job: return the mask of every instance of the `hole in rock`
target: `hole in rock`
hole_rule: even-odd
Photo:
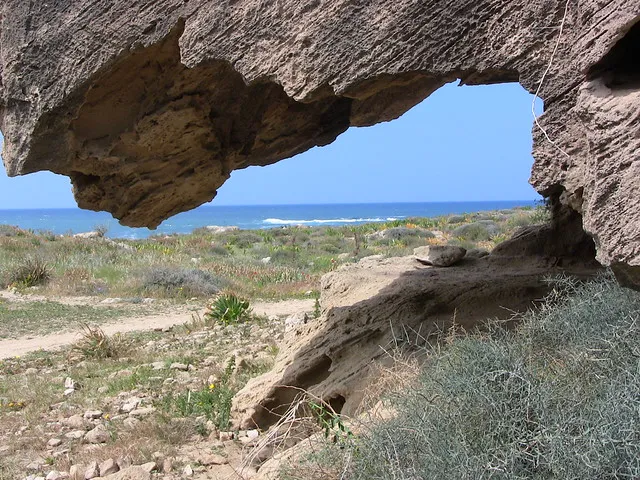
[[[589,79],[601,78],[606,86],[612,89],[640,88],[640,22],[636,22],[629,30],[612,48],[606,55],[589,70],[588,75]]]
[[[220,188],[213,205],[281,205],[449,202],[494,202],[498,201],[531,202],[540,198],[528,182],[533,161],[531,132],[533,121],[531,113],[532,96],[517,83],[461,87],[452,82],[444,86],[397,119],[367,127],[352,127],[327,146],[314,148],[296,156],[265,167],[251,167],[233,172],[230,180]],[[457,205],[458,212],[451,211],[452,205],[441,205],[433,211],[419,210],[409,214],[413,216],[439,215],[481,209],[496,209],[488,203],[484,206],[470,205]],[[316,217],[307,218],[291,217],[296,220],[330,219],[329,212],[318,212]],[[372,212],[367,218],[385,217]],[[541,111],[540,100],[535,107]]]
[[[334,397],[327,401],[327,402],[333,411],[338,414],[341,413],[342,409],[346,402],[346,398],[341,395],[337,395],[339,396]]]
[[[329,377],[332,364],[331,358],[326,355],[321,355],[314,363],[307,368],[294,373],[293,377],[289,383],[292,387],[284,386],[279,386],[274,389],[270,398],[263,404],[258,412],[254,415],[253,420],[258,426],[270,425],[276,421],[284,415],[290,406],[301,392],[300,389],[306,390],[320,383]],[[341,405],[338,399],[335,406],[341,409],[344,404],[344,398]]]

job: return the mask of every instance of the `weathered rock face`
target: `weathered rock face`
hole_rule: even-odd
[[[631,279],[640,264],[640,236],[638,178],[640,74],[638,64],[640,8],[635,0],[589,0],[569,3],[559,0],[458,0],[451,2],[403,0],[223,1],[183,0],[55,0],[37,3],[5,0],[0,7],[0,126],[5,136],[4,163],[11,176],[47,169],[71,177],[80,207],[110,211],[126,225],[152,227],[168,216],[209,201],[233,169],[268,164],[331,141],[351,125],[369,125],[395,118],[444,84],[459,78],[467,84],[519,81],[528,91],[535,92],[548,66],[540,91],[547,110],[540,122],[553,143],[536,129],[532,184],[546,196],[560,197],[583,215],[585,228],[594,236],[602,263],[624,266]],[[561,41],[551,62],[562,24]]]
[[[287,332],[273,369],[263,376],[253,379],[234,398],[234,412],[242,428],[265,427],[277,421],[301,390],[309,390],[331,404],[335,410],[353,415],[361,401],[374,361],[391,361],[390,352],[414,348],[418,351],[439,332],[446,332],[453,322],[468,329],[489,318],[511,319],[514,312],[527,310],[543,297],[550,287],[544,280],[545,276],[563,273],[588,277],[601,269],[593,257],[593,241],[577,237],[577,242],[561,250],[549,248],[556,233],[551,226],[537,229],[528,229],[499,252],[480,259],[466,259],[454,266],[443,268],[425,266],[412,257],[394,258],[366,257],[356,264],[346,265],[322,277],[322,315]]]

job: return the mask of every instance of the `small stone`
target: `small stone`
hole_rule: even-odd
[[[188,369],[188,365],[181,363],[175,362],[170,365],[170,369],[175,370],[183,371],[187,371]]]
[[[190,465],[186,465],[183,470],[183,474],[187,476],[191,476],[195,473]]]
[[[466,253],[466,249],[457,246],[443,245],[439,245],[435,246],[428,246],[418,247],[414,249],[414,255],[419,262],[424,264],[431,265],[438,267],[447,267],[453,265],[462,259]]]
[[[66,377],[64,381],[64,388],[66,389],[70,389],[74,390],[75,388],[75,382],[72,378],[68,377]]]
[[[255,429],[251,429],[253,430],[247,430],[246,435],[248,438],[253,439],[257,438],[259,435],[259,431]]]
[[[142,467],[138,466],[130,466],[129,468],[123,469],[116,473],[108,475],[105,477],[101,477],[101,479],[108,480],[150,480],[151,474],[142,469]]]
[[[85,434],[85,430],[75,430],[68,432],[65,434],[65,438],[73,440],[75,440],[83,438]]]
[[[479,259],[487,256],[491,254],[487,251],[488,250],[478,248],[474,248],[467,251],[465,258]]]
[[[47,443],[48,446],[54,448],[52,447],[56,447],[62,444],[62,440],[58,438],[51,438]]]
[[[130,397],[120,408],[120,412],[125,413],[129,413],[135,409],[139,406],[142,400],[140,398],[136,397]]]
[[[66,426],[78,430],[82,429],[86,430],[90,425],[84,417],[78,414],[75,414],[63,420],[62,423]]]
[[[69,472],[69,476],[70,480],[84,480],[84,469],[82,465],[75,464],[70,467]]]
[[[38,373],[38,369],[36,368],[31,367],[29,368],[28,368],[23,372],[27,375],[34,375]]]
[[[130,417],[126,417],[123,422],[123,426],[127,429],[132,431],[136,429],[137,429],[141,422],[136,418]]]
[[[103,414],[104,413],[100,410],[87,410],[83,415],[85,419],[89,419],[89,420],[101,418]]]
[[[143,464],[140,466],[145,472],[150,473],[156,470],[157,467],[155,462],[148,462],[144,464]]]
[[[37,458],[26,466],[26,470],[28,471],[32,471],[36,472],[40,471],[42,467],[46,464],[45,460],[41,458]]]
[[[96,478],[100,476],[99,466],[97,462],[98,461],[94,461],[89,464],[89,466],[85,469],[84,476],[84,480],[90,480]]]
[[[172,471],[173,467],[173,463],[171,459],[169,458],[165,458],[163,461],[162,465],[162,469],[163,473],[169,473]]]
[[[154,362],[150,364],[152,365],[150,366],[154,369],[152,370],[162,370],[166,369],[166,365],[165,362]]]
[[[223,442],[233,440],[234,438],[234,433],[232,432],[220,432],[219,435],[219,440]]]
[[[138,418],[147,416],[156,411],[156,408],[152,407],[143,407],[141,408],[137,408],[131,411],[129,414],[132,417],[136,417]]]
[[[60,472],[53,470],[46,475],[45,480],[62,480],[65,478]]]
[[[84,437],[85,442],[93,444],[105,443],[112,437],[104,425],[98,425],[93,429],[86,433]]]
[[[110,458],[100,463],[99,467],[100,475],[103,477],[110,474],[118,472],[119,468],[117,464],[114,459]]]
[[[224,465],[229,463],[227,458],[220,455],[212,454],[202,454],[198,459],[201,464],[206,466],[213,465]]]
[[[97,389],[97,391],[98,393],[103,394],[107,393],[109,389],[107,386],[102,386]]]

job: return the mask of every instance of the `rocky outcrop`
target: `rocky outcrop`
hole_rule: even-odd
[[[165,0],[145,1],[68,0],[40,3],[6,0],[0,7],[0,125],[5,137],[3,160],[10,176],[45,170],[70,176],[78,204],[84,208],[110,211],[126,225],[155,227],[164,218],[209,201],[234,169],[273,163],[318,145],[330,143],[350,126],[364,126],[396,118],[442,85],[456,79],[471,84],[519,81],[530,93],[539,90],[546,111],[534,133],[533,186],[544,195],[558,198],[584,216],[584,227],[595,238],[600,262],[623,267],[632,280],[640,263],[638,177],[640,73],[636,62],[640,43],[640,10],[635,0],[590,0],[578,2],[559,0],[458,0],[451,2],[401,0],[225,1],[218,2]]]
[[[268,373],[250,381],[234,400],[235,414],[243,428],[270,426],[283,414],[301,390],[308,390],[324,399],[336,410],[352,415],[358,407],[369,379],[368,373],[376,361],[392,361],[390,355],[397,351],[420,350],[427,340],[433,341],[453,324],[468,330],[489,318],[510,319],[514,313],[527,310],[543,297],[549,287],[545,276],[563,273],[580,276],[591,276],[600,269],[593,258],[593,242],[589,251],[583,244],[561,250],[547,251],[555,233],[552,228],[542,227],[539,232],[528,229],[499,253],[477,259],[467,258],[448,268],[425,266],[413,257],[394,258],[368,257],[355,264],[345,265],[323,277],[321,299],[322,315],[317,319],[301,323],[286,333],[273,369]]]

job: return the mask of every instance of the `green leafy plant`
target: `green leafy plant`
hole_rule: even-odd
[[[208,308],[208,310],[205,314],[206,317],[227,326],[227,325],[239,323],[250,310],[250,305],[248,301],[241,299],[235,295],[231,294],[222,294],[215,298]]]
[[[325,402],[321,401],[309,401],[309,406],[313,415],[321,429],[323,430],[325,439],[330,439],[334,443],[338,443],[343,442],[352,438],[353,434],[343,421],[341,416],[335,412],[333,408]]]
[[[176,395],[168,395],[162,399],[162,408],[166,411],[183,417],[196,416],[203,416],[212,421],[219,430],[223,430],[229,428],[232,400],[237,390],[232,384],[232,375],[235,369],[235,357],[232,357],[227,364],[217,384],[206,384],[199,390],[192,390]]]

